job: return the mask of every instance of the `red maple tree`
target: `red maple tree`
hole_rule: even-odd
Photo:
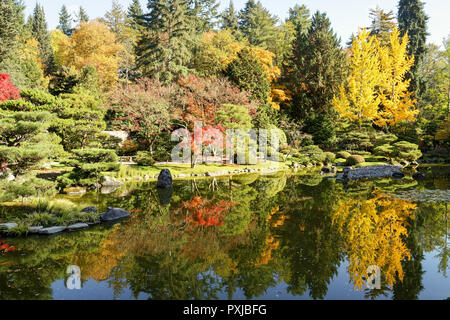
[[[201,226],[205,226],[209,227],[214,226],[222,226],[224,222],[223,223],[223,218],[229,208],[235,205],[235,204],[229,201],[220,201],[217,203],[213,203],[213,200],[208,200],[203,198],[199,196],[195,196],[192,201],[187,201],[182,203],[181,208],[187,210],[186,221],[197,224]]]
[[[7,100],[12,100],[21,98],[20,97],[20,90],[13,85],[10,79],[10,75],[8,74],[0,74],[0,102]]]

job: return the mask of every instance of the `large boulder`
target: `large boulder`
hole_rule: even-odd
[[[125,219],[130,217],[130,213],[128,211],[118,208],[112,208],[108,207],[107,211],[101,213],[100,217],[101,221],[106,222],[110,222]]]
[[[171,173],[169,169],[163,169],[160,173],[158,177],[157,186],[157,188],[172,188],[173,184],[173,181]]]
[[[97,213],[98,211],[98,209],[94,206],[91,206],[87,207],[81,210],[82,213]]]
[[[50,235],[59,233],[65,231],[67,228],[64,226],[55,226],[53,227],[43,228],[39,230],[38,231],[39,234]]]

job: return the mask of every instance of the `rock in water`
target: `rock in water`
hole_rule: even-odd
[[[338,175],[338,180],[342,181],[347,179],[352,180],[362,179],[367,178],[380,178],[395,177],[400,178],[404,177],[404,173],[402,172],[402,168],[398,166],[384,165],[373,165],[375,166],[362,167],[354,169],[345,168],[342,174]]]
[[[172,198],[173,188],[158,188],[157,190],[160,202],[163,206],[166,206],[170,204]]]
[[[160,173],[158,178],[157,187],[158,188],[170,188],[173,186],[173,182],[171,173],[169,169],[163,169]]]
[[[123,219],[128,218],[130,217],[130,213],[128,211],[118,208],[108,208],[106,212],[101,213],[100,219],[104,222],[108,222],[115,221]]]
[[[87,207],[80,211],[83,213],[97,213],[98,211],[98,209],[97,208],[93,206],[88,206],[90,207]]]
[[[124,184],[122,182],[115,179],[111,177],[107,176],[103,176],[101,181],[101,185],[104,187],[120,187]]]
[[[13,222],[8,222],[10,223],[4,223],[0,224],[0,229],[5,229],[9,231],[10,230],[18,226],[18,224]]]
[[[56,227],[43,228],[38,231],[39,235],[40,234],[50,235],[59,233],[67,229],[66,228],[65,226],[54,226]]]

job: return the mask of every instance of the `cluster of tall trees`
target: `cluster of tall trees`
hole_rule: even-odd
[[[112,1],[111,9],[101,18],[90,20],[82,6],[72,15],[64,5],[60,11],[58,28],[49,32],[43,8],[38,4],[26,22],[23,3],[17,0],[1,0],[0,37],[3,45],[0,49],[0,72],[10,74],[13,82],[19,88],[38,88],[56,94],[71,92],[87,67],[94,66],[97,80],[96,94],[102,94],[141,78],[151,78],[166,87],[194,75],[204,78],[225,78],[240,90],[248,93],[252,101],[259,105],[253,117],[255,126],[282,126],[287,123],[282,129],[288,131],[293,122],[299,123],[303,131],[312,135],[315,143],[331,149],[335,143],[338,118],[361,125],[371,125],[377,129],[415,131],[416,141],[420,135],[428,137],[428,144],[448,140],[448,104],[448,45],[442,50],[426,43],[428,18],[424,11],[423,3],[418,0],[399,0],[397,16],[378,7],[370,11],[371,24],[353,36],[344,48],[337,36],[326,13],[316,12],[312,15],[305,5],[296,5],[289,10],[287,18],[282,20],[270,13],[258,0],[248,0],[240,11],[236,9],[232,0],[224,11],[219,13],[217,0],[149,0],[145,9],[141,7],[140,1],[133,0],[126,9],[116,0]],[[388,74],[390,68],[398,68]],[[402,61],[401,65],[393,62]]]

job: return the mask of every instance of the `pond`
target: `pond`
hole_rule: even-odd
[[[448,168],[430,167],[423,169],[426,179],[419,182],[408,176],[402,179],[382,179],[350,182],[344,185],[318,174],[282,172],[269,176],[250,175],[211,179],[176,181],[172,193],[159,193],[154,183],[131,185],[110,195],[91,193],[71,201],[92,204],[103,210],[108,207],[118,207],[130,210],[132,218],[115,225],[100,225],[86,230],[47,237],[10,238],[2,239],[3,244],[16,247],[14,251],[0,253],[0,299],[302,299],[447,299],[450,295],[448,233],[448,200],[450,185]]]

